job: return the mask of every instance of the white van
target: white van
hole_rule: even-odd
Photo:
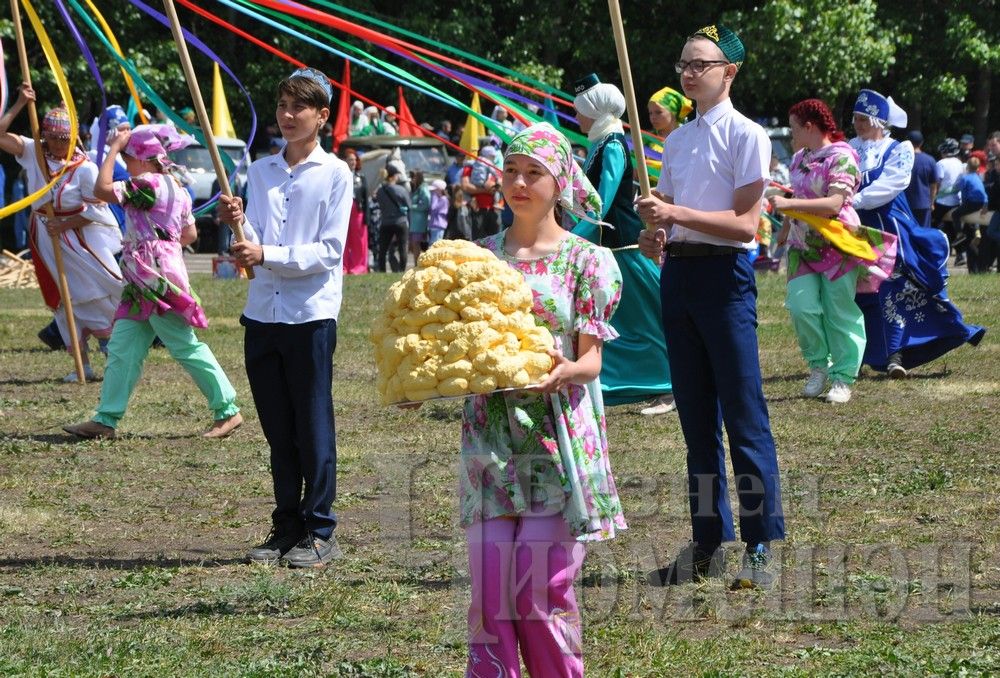
[[[194,194],[194,207],[198,207],[212,197],[212,188],[216,178],[216,174],[209,150],[200,144],[194,144],[185,148],[169,153],[171,159],[176,163],[186,167],[195,181],[192,187]],[[220,152],[232,159],[234,165],[239,166],[246,150],[246,143],[239,139],[216,137],[215,142]],[[246,183],[248,158],[246,162],[239,170],[236,182],[237,189],[241,189]],[[236,190],[235,193],[241,193],[241,190]]]

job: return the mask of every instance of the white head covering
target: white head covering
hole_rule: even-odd
[[[575,97],[574,106],[579,113],[595,121],[588,135],[589,140],[596,141],[612,133],[624,133],[624,129],[620,119],[626,108],[625,98],[621,91],[614,85],[607,83],[598,83]]]

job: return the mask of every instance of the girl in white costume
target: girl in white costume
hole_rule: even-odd
[[[86,378],[95,377],[87,356],[86,339],[92,334],[103,346],[110,335],[122,287],[121,272],[114,256],[121,250],[121,233],[116,220],[107,205],[93,197],[98,167],[76,148],[70,160],[65,160],[69,154],[70,122],[68,112],[62,105],[46,113],[42,123],[42,144],[50,175],[54,175],[66,166],[65,171],[48,193],[33,203],[29,235],[37,275],[45,302],[53,310],[62,339],[66,346],[72,345],[66,315],[59,293],[52,236],[59,236],[64,269],[70,291],[77,334],[81,344]],[[26,171],[29,195],[39,190],[49,182],[36,160],[35,140],[6,132],[11,122],[35,95],[30,85],[21,84],[16,102],[0,119],[0,149],[13,155]],[[52,204],[55,217],[46,219],[45,205]],[[71,372],[64,380],[76,381],[76,374]]]

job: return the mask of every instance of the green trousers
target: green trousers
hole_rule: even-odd
[[[129,399],[142,372],[142,366],[151,346],[154,336],[158,336],[172,356],[187,371],[207,400],[215,420],[225,419],[240,411],[235,403],[236,392],[209,347],[197,339],[192,327],[173,312],[162,315],[151,315],[147,321],[120,319],[115,321],[108,348],[108,357],[100,399],[93,421],[115,428],[125,412]]]
[[[788,281],[786,302],[803,356],[811,368],[827,369],[831,380],[853,385],[859,371],[866,344],[866,334],[863,314],[854,301],[859,267],[833,281],[821,274],[802,275]]]

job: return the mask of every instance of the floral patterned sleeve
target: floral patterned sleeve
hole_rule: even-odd
[[[838,154],[832,158],[829,167],[827,181],[829,190],[838,189],[845,194],[849,201],[857,189],[860,182],[860,173],[857,161],[851,154],[844,152]]]
[[[596,246],[591,246],[583,249],[577,259],[577,287],[575,295],[575,307],[574,330],[579,333],[594,336],[605,341],[613,340],[619,335],[610,322],[621,298],[622,276],[616,260],[609,249]]]

